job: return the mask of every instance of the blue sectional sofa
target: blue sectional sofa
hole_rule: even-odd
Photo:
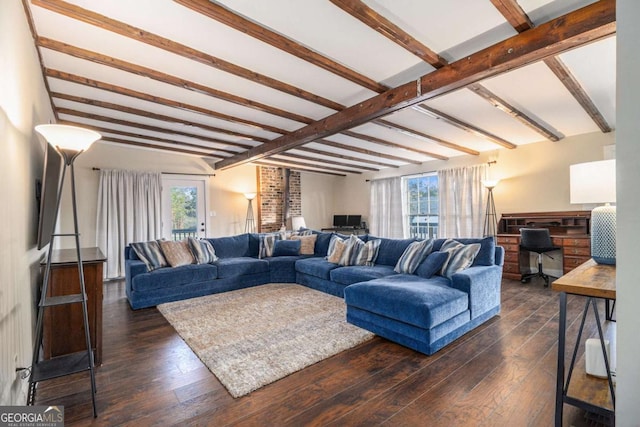
[[[270,283],[298,283],[320,291],[344,298],[347,306],[347,321],[398,343],[426,354],[431,354],[500,312],[500,294],[504,249],[495,245],[493,238],[475,239],[455,239],[462,244],[480,243],[480,248],[470,267],[447,277],[438,274],[434,258],[447,258],[447,253],[439,251],[446,239],[434,240],[432,252],[417,268],[413,274],[399,273],[393,269],[407,248],[416,239],[387,239],[366,235],[358,237],[364,242],[380,239],[376,264],[343,266],[327,261],[327,252],[334,233],[314,232],[316,238],[313,255],[290,255],[259,258],[261,235],[255,233],[209,239],[219,259],[209,264],[196,264],[161,268],[150,271],[129,246],[125,251],[126,293],[132,309],[150,307],[162,303]]]

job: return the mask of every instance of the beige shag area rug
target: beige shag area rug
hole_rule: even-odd
[[[216,376],[234,397],[243,396],[261,387],[372,338],[373,334],[346,322],[346,307],[343,299],[336,297],[296,284],[269,284],[250,288],[159,305],[158,309],[203,362]]]

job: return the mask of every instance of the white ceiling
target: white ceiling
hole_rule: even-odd
[[[181,44],[312,93],[348,107],[378,94],[170,0],[69,0],[45,0],[51,2],[78,6]],[[215,2],[375,81],[394,87],[433,71],[433,67],[326,0],[226,0]],[[52,11],[30,3],[36,35],[138,65],[315,120],[334,114],[334,110],[187,58]],[[262,142],[184,124],[202,124],[272,141],[281,134],[218,118],[88,86],[48,77],[50,91],[124,106],[179,119],[184,123],[169,122],[122,111],[53,97],[54,107],[162,128],[164,132],[58,112],[59,119],[139,135],[130,136],[100,131],[106,137],[192,151],[194,155],[212,154],[224,158],[245,149],[224,142],[260,146]],[[489,0],[364,0],[365,4],[450,62],[518,34]],[[564,137],[600,130],[596,124],[543,61],[482,81],[482,85],[532,118]],[[288,132],[304,127],[304,123],[131,73],[42,47],[42,66],[146,94],[275,127]],[[607,121],[615,129],[615,36],[566,52],[559,56]],[[518,145],[542,141],[544,137],[466,88],[432,99],[425,104]],[[480,152],[502,148],[495,143],[409,108],[383,118],[389,121]],[[434,159],[426,155],[338,134],[325,139],[374,152],[372,156],[315,142],[305,146],[324,152],[400,166],[409,161],[384,159],[375,153],[422,161]],[[448,157],[468,154],[370,123],[350,130],[404,146]],[[588,0],[518,0],[519,4],[536,25],[589,4]],[[294,149],[290,153],[315,158],[319,161],[301,161],[318,170],[339,159]],[[340,159],[343,164],[383,168],[354,160]],[[213,142],[174,133],[185,132],[221,141]],[[333,165],[350,173],[358,170]],[[147,139],[156,137],[170,142]]]

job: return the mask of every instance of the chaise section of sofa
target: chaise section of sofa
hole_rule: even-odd
[[[502,268],[504,249],[496,246],[492,238],[484,239],[459,239],[463,244],[480,243],[481,247],[471,267],[454,274],[450,278],[437,275],[426,277],[415,275],[399,274],[354,284],[345,288],[345,302],[347,306],[347,319],[350,323],[368,330],[393,341],[429,355],[496,315],[500,312],[500,295]],[[434,244],[434,249],[442,247],[445,239],[439,239]]]

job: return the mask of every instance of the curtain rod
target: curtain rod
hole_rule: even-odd
[[[206,176],[211,177],[211,176],[215,177],[216,175],[215,174],[197,173],[192,173],[172,172],[164,172],[164,171],[159,173],[166,175],[183,175],[202,176]],[[93,167],[92,170],[96,171],[100,171],[101,169],[102,168]]]
[[[403,178],[401,177],[413,176],[430,174],[436,172],[437,172],[437,170],[433,170],[431,171],[427,171],[418,173],[408,174],[398,176],[394,176],[385,178],[371,179],[366,179],[365,182],[369,182],[378,180],[399,177]],[[485,163],[490,166],[493,164],[495,164],[498,162],[495,160],[491,161]]]

